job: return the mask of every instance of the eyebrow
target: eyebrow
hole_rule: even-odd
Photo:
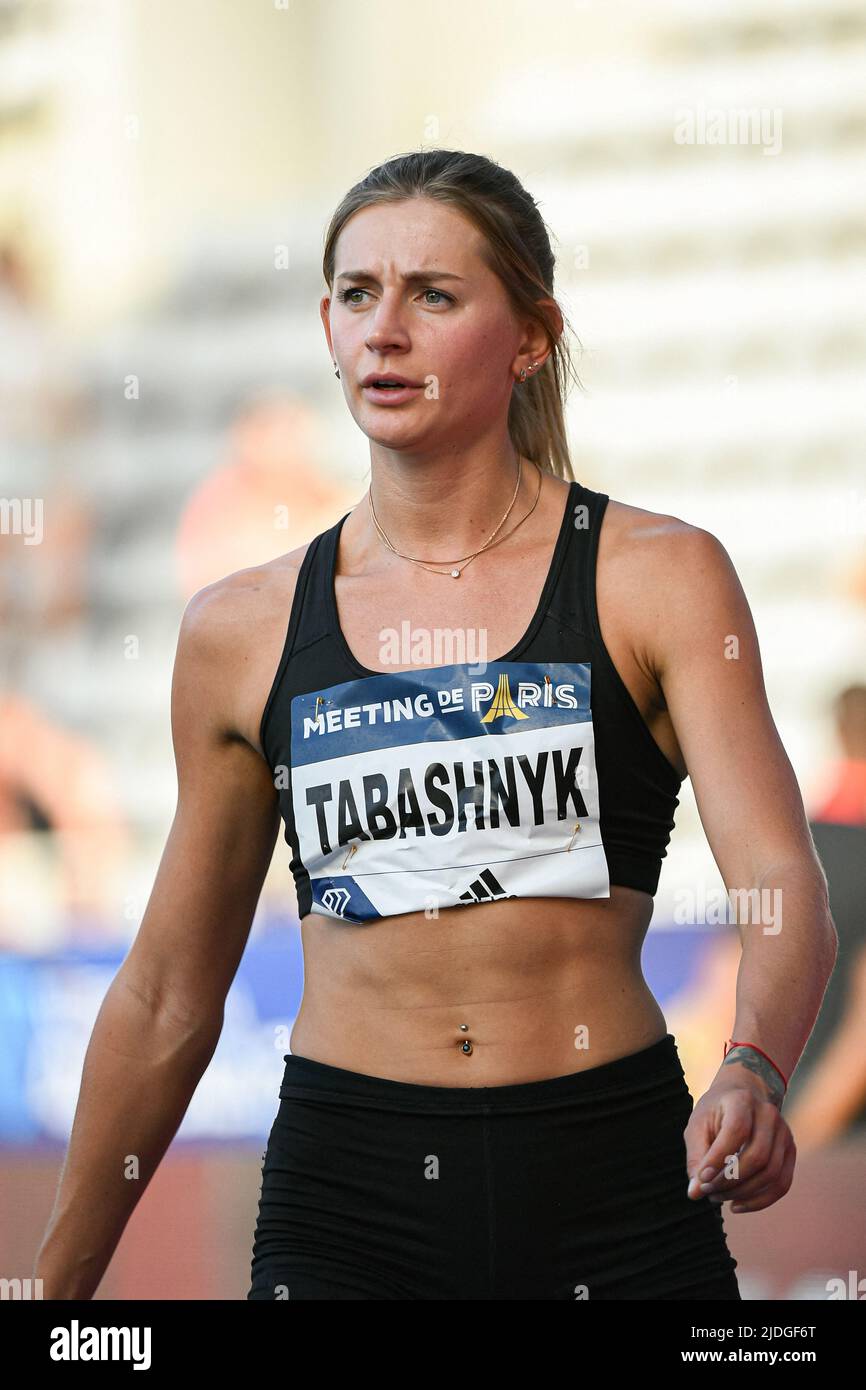
[[[400,277],[406,284],[426,283],[432,280],[460,280],[464,278],[453,273],[431,269],[410,272]],[[334,279],[343,279],[360,280],[379,285],[380,283],[370,271],[362,270],[352,270],[339,273]]]

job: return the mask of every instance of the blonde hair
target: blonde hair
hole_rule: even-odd
[[[345,223],[357,210],[372,205],[424,196],[457,206],[485,236],[484,259],[503,284],[517,315],[534,319],[547,333],[552,351],[540,370],[514,387],[507,420],[510,437],[518,453],[538,464],[545,471],[565,480],[574,480],[563,409],[571,378],[583,389],[572,362],[565,331],[569,327],[563,312],[563,333],[541,300],[554,297],[554,260],[547,228],[535,202],[513,173],[484,156],[460,151],[437,149],[397,155],[373,169],[345,195],[332,216],[324,241],[323,275],[330,290],[333,286],[336,241]]]

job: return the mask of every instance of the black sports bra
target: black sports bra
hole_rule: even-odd
[[[399,914],[519,897],[605,898],[615,883],[655,894],[683,780],[660,749],[606,650],[599,627],[595,583],[599,532],[608,497],[572,481],[546,581],[527,631],[509,653],[483,663],[465,660],[394,673],[371,672],[354,659],[339,625],[334,580],[338,539],[345,516],[311,542],[301,564],[281,658],[261,720],[261,742],[277,787],[301,919],[311,913],[357,925]]]

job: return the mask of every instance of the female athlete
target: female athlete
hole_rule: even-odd
[[[810,1034],[836,954],[836,934],[795,777],[768,709],[753,618],[726,550],[708,531],[613,499],[573,479],[562,410],[570,363],[548,236],[535,202],[511,173],[480,155],[436,149],[397,157],[374,169],[341,201],[326,235],[321,319],[347,407],[369,441],[372,479],[363,501],[305,547],[200,589],[183,614],[171,708],[179,783],[178,808],[143,924],[96,1021],[58,1203],[36,1265],[49,1297],[89,1297],[140,1194],[168,1146],[211,1055],[281,822],[285,825],[302,929],[306,984],[265,1155],[248,1299],[739,1299],[720,1204],[753,1213],[781,1199],[791,1186],[796,1148],[781,1109],[786,1085]],[[680,786],[688,774],[742,942],[734,1020],[712,1085],[694,1104],[664,1015],[641,974],[641,953]],[[144,1183],[124,1182],[115,1137],[139,1155]]]

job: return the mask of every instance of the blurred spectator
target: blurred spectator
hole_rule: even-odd
[[[800,1062],[799,1087],[786,1110],[799,1152],[813,1150],[866,1124],[866,941],[864,935],[863,855],[866,823],[866,686],[854,683],[841,691],[834,703],[835,730],[843,756],[829,767],[824,793],[810,816],[813,833],[827,876],[831,907],[840,940],[839,956],[815,1030]],[[834,1015],[833,1027],[822,1037],[822,1020]]]
[[[74,356],[58,324],[39,302],[36,277],[27,259],[21,240],[10,237],[0,242],[0,450],[11,445],[59,441],[84,423],[84,402]]]
[[[91,508],[67,482],[46,488],[34,489],[29,496],[15,499],[30,515],[32,525],[37,505],[41,516],[40,533],[33,524],[36,542],[25,540],[23,535],[4,536],[0,552],[0,626],[9,634],[25,634],[32,641],[55,634],[69,624],[87,621],[88,569],[94,529]]]
[[[6,500],[6,525],[0,546],[0,626],[5,631],[25,632],[38,639],[40,629],[55,630],[85,616],[87,561],[92,533],[90,509],[69,481],[50,482],[62,472],[62,449],[84,423],[83,395],[72,374],[71,357],[54,322],[40,309],[33,276],[22,252],[13,240],[0,243],[0,478],[7,474],[27,479],[26,492],[20,484]],[[38,511],[40,526],[34,525]]]
[[[188,502],[180,520],[177,538],[177,562],[179,583],[184,601],[200,588],[239,569],[261,564],[301,545],[332,524],[355,503],[321,468],[317,418],[303,402],[282,392],[263,394],[246,405],[230,429],[230,459],[205,478]]]
[[[844,1134],[863,1120],[866,1107],[866,944],[861,943],[846,978],[846,1007],[842,1018],[814,1065],[809,1070],[806,1082],[785,1113],[799,1153],[811,1151]]]
[[[125,867],[131,842],[113,786],[109,766],[99,750],[81,735],[60,728],[24,698],[9,691],[0,693],[0,938],[5,945],[27,950],[47,943],[33,940],[32,923],[21,913],[20,899],[27,901],[35,885],[31,881],[22,895],[17,884],[18,875],[25,879],[33,863],[30,840],[47,835],[57,861],[49,883],[39,882],[39,893],[54,893],[54,918],[65,933],[95,926],[107,937],[117,936],[120,876]],[[47,856],[37,862],[44,881]]]
[[[866,825],[866,685],[856,684],[846,688],[838,695],[834,707],[837,737],[843,753],[831,770],[831,785],[820,804],[812,813],[812,820],[839,824]]]

